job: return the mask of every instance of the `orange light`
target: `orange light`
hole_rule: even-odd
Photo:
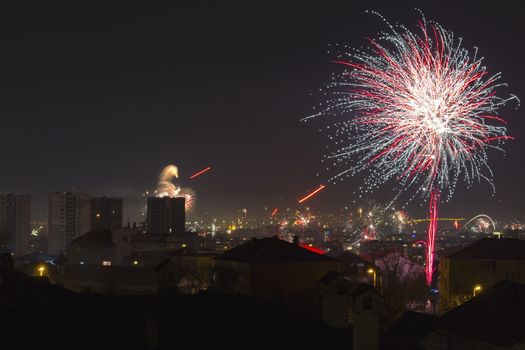
[[[326,185],[320,185],[317,189],[312,192],[299,200],[298,203],[302,203],[310,198],[319,192],[326,187],[324,186]]]

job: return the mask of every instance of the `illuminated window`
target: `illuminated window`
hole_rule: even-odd
[[[102,265],[105,266],[111,266],[111,261],[102,261]]]

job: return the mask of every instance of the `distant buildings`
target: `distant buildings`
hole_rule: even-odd
[[[28,195],[0,194],[0,251],[5,251],[13,253],[18,256],[21,256],[29,253],[29,243],[31,232],[30,222],[31,218],[31,197]]]
[[[185,232],[185,197],[179,197],[173,198],[169,197],[148,197],[147,202],[147,233],[176,233],[180,234]]]
[[[123,203],[122,198],[102,197],[95,198],[91,198],[91,230],[98,229],[116,229],[122,227],[122,217]]]
[[[116,229],[122,227],[122,213],[123,207],[121,198],[103,197],[93,197],[84,193],[56,192],[49,194],[49,226],[48,253],[52,255],[58,255],[66,251],[73,240],[91,230],[100,229]]]
[[[525,241],[514,238],[495,239],[491,238],[485,238],[462,247],[448,249],[441,253],[439,268],[439,280],[438,284],[440,297],[439,310],[445,310],[458,305],[466,301],[477,294],[503,280],[521,283],[525,283]]]
[[[49,218],[48,222],[49,228],[48,249],[48,253],[52,255],[58,255],[65,252],[70,242],[81,235],[89,231],[91,227],[91,199],[89,195],[82,193],[59,192],[49,193]]]

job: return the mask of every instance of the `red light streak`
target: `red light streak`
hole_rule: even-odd
[[[432,277],[434,269],[434,246],[435,238],[437,231],[438,206],[440,198],[440,191],[433,189],[430,195],[430,203],[429,208],[430,214],[429,218],[430,218],[428,231],[427,244],[427,257],[426,261],[427,263],[425,267],[426,269],[426,281],[428,286],[430,286],[432,281]]]
[[[273,216],[277,213],[278,209],[279,208],[276,208],[272,211],[271,216]]]
[[[303,198],[299,199],[298,203],[302,203],[310,198],[315,195],[323,189],[325,188],[325,185],[320,185],[317,189],[312,192],[304,197]]]
[[[201,175],[210,170],[211,170],[211,167],[208,167],[196,173],[191,176],[190,175],[190,179],[193,179]]]
[[[325,251],[321,249],[312,246],[306,245],[300,245],[300,247],[304,248],[312,252],[323,255],[324,253],[325,255]]]

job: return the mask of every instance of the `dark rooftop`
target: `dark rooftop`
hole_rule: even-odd
[[[500,239],[492,238],[483,238],[466,246],[459,250],[451,252],[450,254],[445,256],[449,258],[457,258],[466,259],[470,258],[505,259],[525,259],[525,241],[517,238],[504,238]]]
[[[10,286],[0,286],[0,328],[2,332],[2,345],[19,347],[32,346],[58,348],[91,349],[95,348],[158,349],[257,349],[310,348],[351,349],[352,339],[349,330],[333,329],[310,317],[278,303],[273,303],[246,296],[217,294],[210,292],[189,296],[171,294],[152,296],[103,296],[91,293],[75,294],[41,280],[27,277],[15,273]],[[157,346],[150,342],[157,339]]]
[[[344,251],[338,250],[340,251],[336,251],[328,252],[326,255],[333,258],[340,260],[347,264],[352,265],[356,264],[361,263],[367,266],[370,265],[370,262],[358,255],[352,252],[346,250]]]
[[[525,285],[507,281],[502,281],[482,293],[478,296],[438,318],[437,323],[437,327],[441,329],[504,347],[509,347],[516,343],[525,339]]]
[[[265,263],[284,262],[288,263],[301,262],[332,262],[339,261],[325,255],[319,254],[280,239],[273,237],[271,238],[262,238],[260,239],[254,238],[250,241],[237,246],[214,258],[218,260],[226,260],[250,263]]]
[[[397,338],[402,338],[421,339],[431,333],[434,329],[434,324],[435,318],[433,315],[412,311],[404,312],[399,319],[391,325],[386,332],[389,336]]]
[[[318,281],[320,282],[318,283],[324,284],[328,284],[330,283],[341,276],[342,276],[341,273],[334,271],[330,271]]]
[[[93,230],[88,232],[81,236],[75,239],[72,243],[80,244],[86,246],[86,245],[93,246],[102,246],[113,245],[111,230],[107,229],[99,229]]]

